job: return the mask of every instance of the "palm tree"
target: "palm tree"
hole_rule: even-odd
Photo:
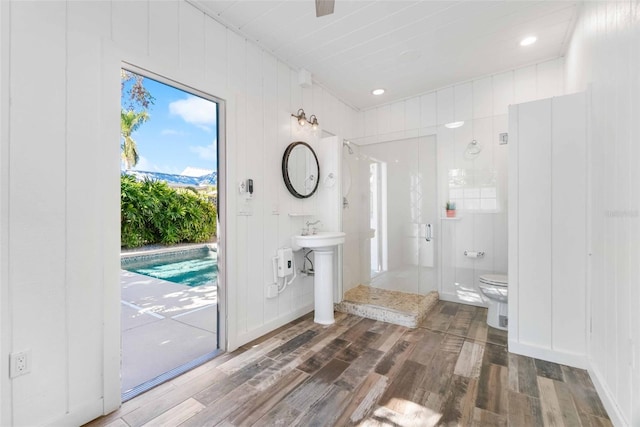
[[[122,158],[126,164],[126,168],[130,169],[138,163],[139,157],[135,140],[131,136],[143,123],[149,119],[149,114],[145,111],[138,112],[131,110],[121,110],[121,133],[122,141],[121,145],[122,153]]]

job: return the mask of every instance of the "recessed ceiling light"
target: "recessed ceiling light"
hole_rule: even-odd
[[[537,37],[533,36],[528,36],[521,40],[520,43],[521,46],[528,46],[533,44],[537,41]]]
[[[374,95],[381,95],[385,93],[385,89],[379,88],[380,89],[375,89],[370,92]]]
[[[464,121],[456,121],[458,122],[454,122],[448,123],[444,125],[446,128],[453,129],[458,128],[464,125]]]

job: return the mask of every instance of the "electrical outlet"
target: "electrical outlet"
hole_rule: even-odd
[[[31,352],[29,349],[24,351],[10,354],[10,377],[13,378],[29,373],[31,365],[30,358]]]

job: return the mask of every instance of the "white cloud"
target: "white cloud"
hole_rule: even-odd
[[[189,149],[192,152],[198,155],[201,159],[215,162],[217,158],[216,146],[215,141],[210,145],[206,146],[190,146]]]
[[[176,101],[169,104],[169,109],[171,114],[180,116],[185,122],[195,125],[210,132],[209,126],[216,126],[216,106],[213,102],[194,96],[189,96],[188,98]]]
[[[207,132],[209,133],[213,130],[210,127],[202,125],[195,125],[202,130],[206,131]]]
[[[179,174],[184,176],[199,177],[206,175],[207,175],[213,172],[213,170],[198,168],[190,166],[188,166]]]
[[[148,172],[155,172],[173,174],[179,174],[180,171],[175,167],[166,165],[160,166],[151,162],[146,158],[142,156],[139,156],[139,161],[133,169],[134,170]]]
[[[158,172],[159,170],[158,166],[148,161],[148,159],[143,156],[139,156],[139,158],[138,162],[134,168],[133,167],[134,170],[143,171],[154,172]]]

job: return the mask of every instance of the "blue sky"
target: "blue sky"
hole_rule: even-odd
[[[136,142],[140,159],[135,169],[147,171],[180,174],[188,168],[210,171],[216,170],[217,104],[145,77],[144,85],[155,99],[155,103],[149,109],[150,119],[141,126],[132,136]]]

